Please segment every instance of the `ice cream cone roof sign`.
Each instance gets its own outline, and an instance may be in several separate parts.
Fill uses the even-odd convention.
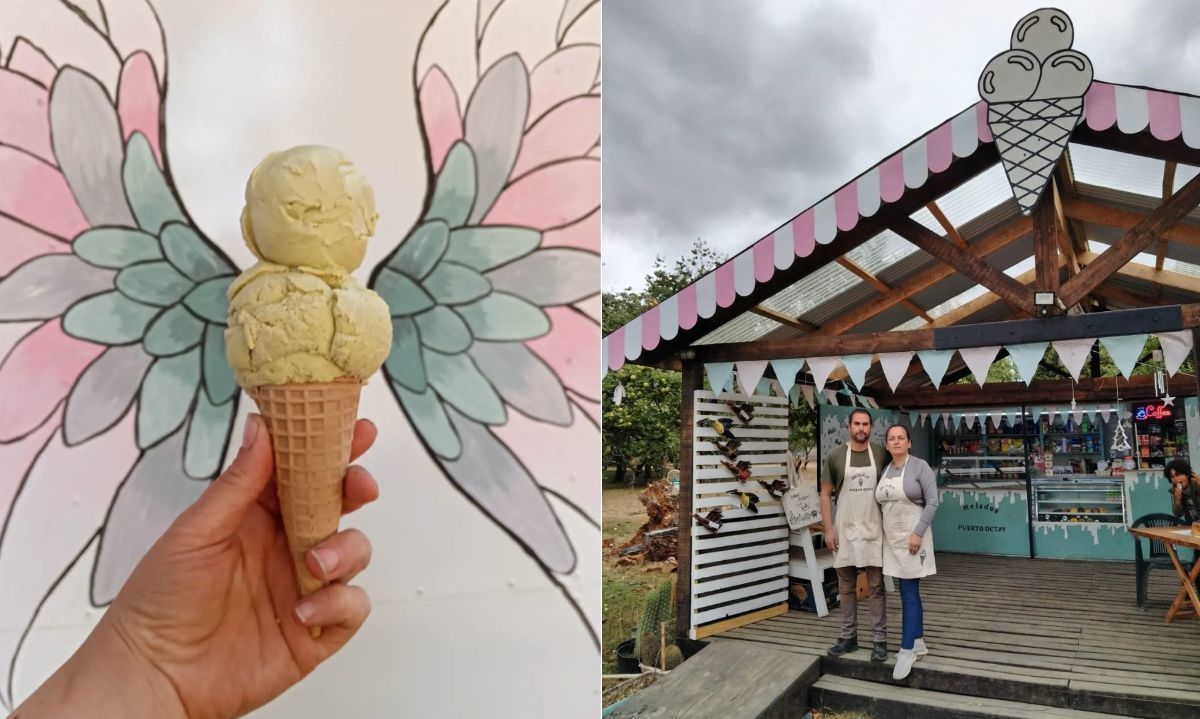
[[[987,119],[1009,181],[1022,214],[1031,214],[1048,183],[1055,167],[1083,114],[1084,96],[1093,80],[1093,68],[1087,56],[1071,48],[1073,41],[1073,26],[1069,17],[1061,9],[1043,8],[1029,13],[1018,22],[1013,31],[1010,48],[992,58],[983,69],[978,84],[980,95],[988,105]]]

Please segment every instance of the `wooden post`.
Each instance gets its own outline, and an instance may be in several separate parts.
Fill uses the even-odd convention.
[[[1057,292],[1059,284],[1058,243],[1058,225],[1052,196],[1042,198],[1035,212],[1035,244],[1036,290]],[[1057,315],[1057,307],[1053,313]]]
[[[694,359],[683,361],[681,400],[681,424],[679,458],[680,481],[678,510],[677,514],[678,530],[676,607],[677,611],[677,635],[685,639],[689,635],[691,615],[691,564],[692,546],[691,529],[693,522],[693,482],[694,460],[695,392],[703,386],[703,364]]]
[[[1200,329],[1193,328],[1192,332],[1193,338],[1193,358],[1196,369],[1196,386],[1197,396],[1200,397]]]

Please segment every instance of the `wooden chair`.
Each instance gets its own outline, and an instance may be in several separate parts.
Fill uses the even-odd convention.
[[[1158,540],[1149,539],[1149,552],[1144,555],[1142,548],[1142,538],[1134,537],[1135,553],[1136,593],[1138,607],[1145,607],[1149,573],[1152,568],[1165,568],[1173,570],[1173,566],[1164,543]],[[1169,514],[1161,513],[1153,513],[1139,517],[1131,524],[1131,528],[1146,527],[1159,527],[1182,526],[1181,520]],[[1186,570],[1193,563],[1185,562],[1181,560]]]

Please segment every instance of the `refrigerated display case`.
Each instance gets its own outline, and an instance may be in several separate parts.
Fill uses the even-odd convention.
[[[1126,524],[1129,518],[1123,480],[1109,477],[1089,476],[1073,476],[1069,477],[1040,477],[1033,480],[1034,495],[1032,509],[1035,523],[1042,524],[1095,522],[1100,523]]]

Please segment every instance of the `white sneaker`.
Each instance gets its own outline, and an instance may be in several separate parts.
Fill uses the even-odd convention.
[[[893,673],[893,680],[900,680],[906,678],[909,674],[916,659],[916,656],[913,649],[900,649],[897,655],[896,664]]]
[[[917,638],[914,643],[913,651],[917,659],[929,653],[928,652],[923,638]]]

